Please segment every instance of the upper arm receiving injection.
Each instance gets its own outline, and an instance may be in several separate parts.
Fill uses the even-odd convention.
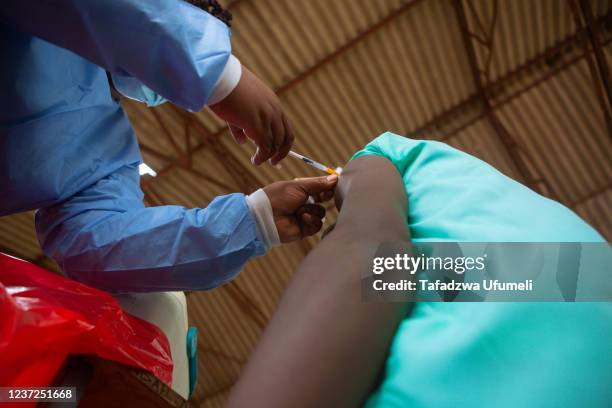
[[[350,161],[344,169],[337,188],[335,197],[336,205],[340,212],[335,229],[344,230],[350,230],[352,234],[356,233],[376,239],[377,235],[395,233],[399,239],[407,239],[408,231],[406,224],[407,195],[401,177],[397,170],[389,160],[380,156],[363,156]]]

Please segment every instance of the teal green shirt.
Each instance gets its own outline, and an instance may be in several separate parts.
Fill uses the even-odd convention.
[[[367,407],[399,408],[552,407],[612,407],[612,303],[417,303],[410,316],[401,323],[392,343],[382,383],[369,399]],[[569,209],[538,194],[504,175],[483,161],[439,142],[410,139],[385,132],[353,157],[371,154],[387,157],[397,168],[403,178],[408,196],[408,226],[414,241],[532,242],[601,242],[605,239]]]

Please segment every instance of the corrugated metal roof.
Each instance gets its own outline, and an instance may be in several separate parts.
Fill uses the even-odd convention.
[[[244,0],[233,3],[233,48],[243,63],[277,90],[298,136],[295,150],[333,165],[342,165],[357,150],[380,133],[389,130],[409,136],[442,140],[485,160],[509,176],[532,184],[538,192],[563,201],[610,239],[612,235],[610,212],[612,200],[612,145],[604,114],[610,110],[598,73],[588,35],[578,27],[568,2],[555,0],[531,1],[462,0],[477,66],[492,111],[486,111],[482,95],[478,94],[454,4],[451,0],[309,1]],[[206,110],[188,115],[168,105],[153,109],[128,101],[122,101],[140,139],[144,159],[160,174],[142,181],[149,205],[168,204],[202,207],[219,194],[250,190],[276,180],[315,175],[314,171],[288,158],[279,169],[266,164],[256,168],[250,164],[252,145],[236,145],[220,120]],[[204,406],[221,406],[289,278],[317,238],[285,246],[251,262],[233,283],[215,291],[188,294],[191,322],[200,328],[200,384],[193,399]],[[0,244],[5,251],[53,267],[41,254],[33,229],[33,212],[0,218]],[[610,0],[593,0],[591,9],[606,30],[602,35],[606,62],[612,67],[612,8]],[[510,145],[498,132],[501,125],[511,138]],[[328,224],[335,219],[335,211],[329,212]]]
[[[481,36],[482,30],[487,28],[497,12],[497,20],[492,43],[493,53],[490,63],[490,79],[494,80],[502,76],[515,67],[534,57],[542,50],[553,45],[560,39],[572,34],[575,30],[574,22],[566,1],[553,0],[540,0],[535,8],[532,0],[504,1],[494,2],[485,0],[465,2],[474,6],[467,9],[474,12],[468,13],[469,24]],[[479,58],[480,66],[485,67],[487,63],[488,47],[475,40],[476,51]]]
[[[499,109],[499,116],[524,150],[537,159],[533,164],[540,176],[547,181],[556,198],[567,204],[577,201],[608,184],[612,178],[612,143],[606,132],[605,124],[601,110],[593,93],[585,61],[581,61],[554,77],[554,78],[523,94]]]
[[[597,228],[609,241],[612,234],[612,218],[610,215],[612,212],[612,186],[608,185],[605,189],[595,194],[578,204],[574,205],[574,210],[582,217],[593,226]]]

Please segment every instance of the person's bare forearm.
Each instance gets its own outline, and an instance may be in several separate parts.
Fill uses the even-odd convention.
[[[343,206],[335,229],[305,259],[289,284],[273,317],[229,398],[228,407],[348,407],[362,405],[374,386],[383,366],[389,345],[398,323],[405,314],[407,305],[399,303],[362,303],[360,281],[363,272],[371,269],[371,260],[381,242],[410,242],[405,219],[407,200],[400,176],[390,162],[380,157],[362,157],[348,164],[337,188]]]

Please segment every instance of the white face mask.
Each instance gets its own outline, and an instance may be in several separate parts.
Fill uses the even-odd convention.
[[[138,80],[132,77],[112,74],[113,85],[122,95],[128,98],[145,103],[150,107],[159,105],[168,101],[165,98],[157,94]]]

